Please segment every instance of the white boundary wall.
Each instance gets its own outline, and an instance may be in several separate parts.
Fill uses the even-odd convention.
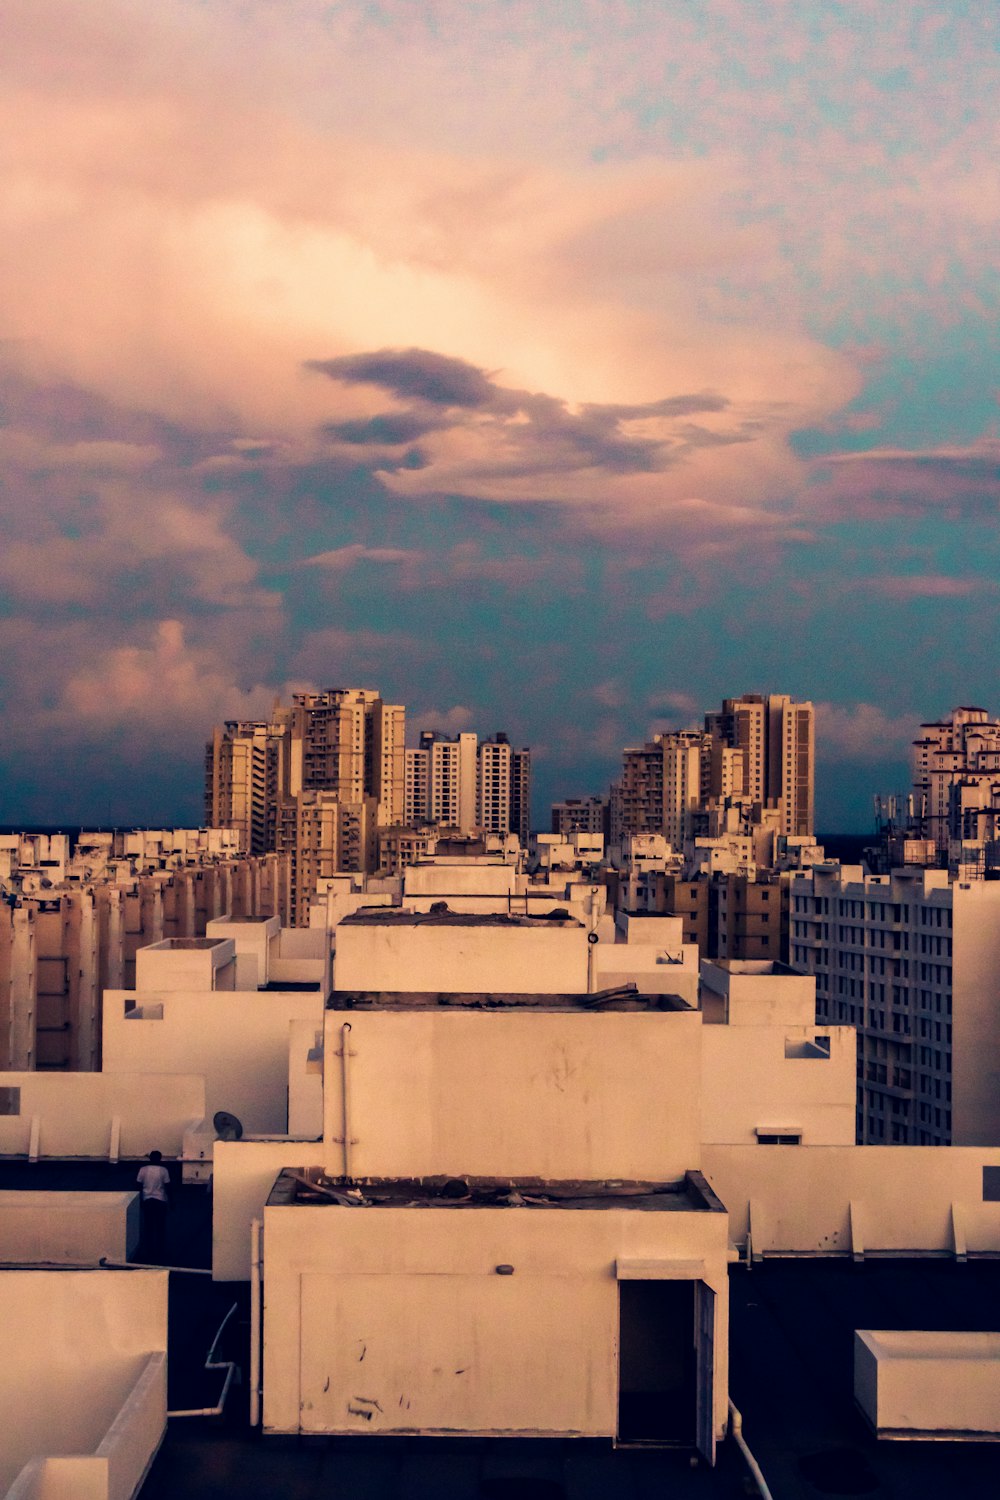
[[[0,1088],[18,1088],[20,1113],[0,1116],[0,1156],[25,1156],[110,1159],[115,1155],[115,1142],[120,1157],[137,1159],[156,1147],[169,1157],[181,1154],[185,1128],[205,1115],[205,1085],[202,1077],[192,1073],[149,1074],[140,1072],[100,1073],[62,1073],[0,1072]]]
[[[159,1271],[63,1270],[8,1270],[0,1273],[0,1326],[3,1330],[4,1359],[0,1363],[0,1401],[5,1417],[0,1429],[0,1494],[12,1483],[18,1500],[130,1500],[162,1438],[166,1423],[167,1273]]]
[[[99,1262],[102,1257],[118,1262],[127,1260],[137,1247],[140,1233],[139,1196],[137,1192],[43,1191],[0,1191],[0,1262],[82,1264]]]
[[[252,1220],[263,1219],[264,1206],[277,1177],[284,1167],[315,1167],[321,1165],[322,1142],[282,1138],[253,1140],[245,1137],[239,1142],[216,1141],[213,1168],[213,1278],[220,1281],[248,1280],[250,1276],[250,1235]]]
[[[1000,1253],[1000,1202],[984,1201],[984,1167],[1000,1168],[1000,1147],[822,1146],[704,1146],[701,1168],[729,1212],[731,1239],[745,1245],[749,1227],[754,1255],[908,1254],[932,1252],[957,1254]]]

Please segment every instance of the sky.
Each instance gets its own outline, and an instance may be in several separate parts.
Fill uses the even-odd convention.
[[[407,708],[409,728],[503,730],[534,749],[536,824],[552,798],[605,790],[627,743],[697,722],[726,695],[782,691],[817,703],[819,829],[870,829],[872,793],[905,789],[915,725],[965,702],[1000,711],[997,657],[1000,467],[998,336],[1000,11],[977,0],[767,0],[100,0],[4,0],[0,52],[0,821],[33,823],[201,821],[203,742],[216,721],[259,715],[298,687],[371,686]]]

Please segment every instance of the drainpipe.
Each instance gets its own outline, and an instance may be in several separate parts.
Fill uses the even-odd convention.
[[[206,1357],[204,1368],[208,1370],[225,1370],[226,1372],[218,1404],[214,1407],[182,1410],[168,1410],[167,1417],[214,1417],[222,1415],[226,1399],[235,1373],[236,1365],[231,1361],[215,1361],[214,1357],[219,1340],[227,1323],[237,1308],[238,1304],[234,1303],[220,1325]]]
[[[759,1465],[753,1456],[742,1434],[742,1415],[730,1399],[728,1403],[729,1415],[729,1430],[746,1462],[762,1500],[773,1500],[772,1494],[765,1480]]]
[[[250,1355],[250,1409],[249,1418],[251,1427],[256,1427],[260,1420],[261,1369],[261,1219],[253,1219],[251,1227],[251,1332]]]
[[[341,1044],[342,1098],[343,1162],[343,1176],[350,1181],[351,1175],[350,1095],[349,1086],[349,1036],[351,1029],[351,1022],[344,1022],[341,1027]]]

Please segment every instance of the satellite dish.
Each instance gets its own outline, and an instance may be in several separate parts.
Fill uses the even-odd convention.
[[[213,1124],[217,1135],[217,1139],[225,1141],[237,1141],[241,1139],[243,1134],[243,1125],[237,1116],[221,1109],[213,1116]]]

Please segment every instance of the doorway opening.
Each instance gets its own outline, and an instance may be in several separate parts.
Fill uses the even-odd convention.
[[[695,1446],[697,1434],[697,1383],[698,1369],[695,1320],[695,1282],[691,1280],[623,1280],[619,1282],[619,1388],[618,1441],[625,1443],[650,1443]]]

